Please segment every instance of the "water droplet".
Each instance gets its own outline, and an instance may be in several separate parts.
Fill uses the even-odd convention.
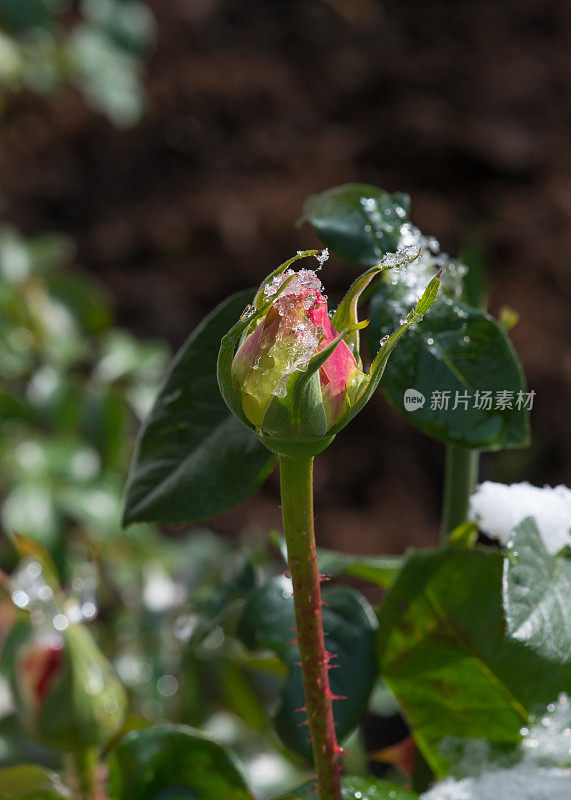
[[[169,697],[174,695],[178,690],[178,681],[173,675],[167,674],[163,674],[157,681],[157,690],[162,696]]]
[[[53,621],[53,625],[56,630],[61,631],[65,630],[68,626],[69,622],[68,618],[65,614],[59,613],[54,616]]]
[[[21,608],[26,608],[30,601],[28,594],[22,590],[17,590],[12,593],[12,600],[17,607]]]

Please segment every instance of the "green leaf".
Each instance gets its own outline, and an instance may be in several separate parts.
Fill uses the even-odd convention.
[[[380,613],[379,657],[382,677],[397,697],[413,727],[416,740],[431,768],[440,776],[445,775],[447,764],[438,742],[447,737],[486,739],[493,745],[510,745],[519,741],[521,727],[527,723],[530,712],[549,703],[571,684],[571,666],[556,666],[522,644],[507,637],[502,605],[502,556],[498,551],[481,549],[465,550],[448,547],[415,552],[408,556],[401,572],[385,597]]]
[[[0,800],[61,800],[61,798],[72,798],[70,794],[63,785],[56,774],[32,764],[26,764],[6,768],[0,771]]]
[[[526,389],[521,366],[502,327],[486,313],[440,294],[427,315],[413,327],[395,350],[385,372],[382,388],[388,400],[411,422],[423,432],[435,439],[462,447],[495,450],[508,447],[523,447],[529,442],[528,412],[522,407]],[[371,302],[369,334],[370,347],[393,330],[395,323],[408,307],[403,301],[407,291],[406,285],[399,283],[384,282],[379,285]],[[414,389],[425,397],[424,403],[408,411],[404,404],[406,389]],[[510,391],[511,408],[496,409],[497,392]],[[491,392],[492,409],[476,408],[476,391],[480,401],[484,398],[483,392]],[[446,397],[448,401],[439,407],[433,400]],[[522,393],[518,409],[518,392]]]
[[[141,432],[128,482],[124,523],[155,521],[178,523],[207,519],[228,509],[245,499],[264,481],[275,463],[275,457],[263,447],[255,434],[233,416],[221,397],[216,378],[216,365],[220,341],[254,295],[251,291],[244,291],[229,298],[217,307],[194,331],[175,358],[148,420]]]
[[[109,763],[109,793],[113,800],[196,800],[253,800],[237,761],[223,746],[186,726],[163,725],[129,733],[112,754]]]
[[[329,672],[332,693],[348,699],[334,701],[333,707],[338,738],[342,739],[355,728],[364,713],[377,673],[375,650],[376,621],[367,600],[355,590],[344,586],[330,586],[323,590],[323,621],[327,651],[337,655],[333,662],[340,667]],[[250,650],[273,650],[286,664],[288,673],[275,723],[277,732],[286,746],[310,759],[312,750],[307,740],[306,714],[301,709],[305,704],[297,645],[293,643],[296,628],[291,581],[283,575],[273,579],[255,591],[247,603],[238,626],[238,634]]]
[[[343,800],[418,800],[418,795],[397,785],[384,780],[373,778],[342,776],[341,780]],[[316,788],[315,781],[310,781],[292,792],[275,800],[320,800]]]
[[[534,519],[528,516],[514,529],[504,562],[503,600],[508,632],[510,636],[531,648],[549,661],[562,664],[571,662],[571,560],[562,555],[557,557],[549,554],[546,550]]]
[[[341,258],[360,267],[376,266],[386,253],[397,251],[401,237],[401,226],[408,218],[410,199],[408,195],[399,192],[390,194],[376,187],[364,184],[346,184],[308,198],[304,206],[301,222],[307,221],[311,223],[322,242]]]
[[[319,547],[318,554],[320,572],[330,577],[336,577],[343,574],[363,580],[386,589],[391,585],[402,565],[402,558],[398,556],[359,556],[339,552]]]

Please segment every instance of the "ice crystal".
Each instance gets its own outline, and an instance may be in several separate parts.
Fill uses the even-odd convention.
[[[274,278],[264,289],[265,299],[269,299],[277,293],[286,280],[290,281],[284,292],[278,296],[273,306],[278,312],[282,319],[269,352],[270,355],[277,357],[281,366],[281,376],[273,392],[280,397],[285,396],[290,375],[296,370],[305,371],[311,358],[315,354],[323,334],[323,329],[312,322],[305,312],[309,311],[318,299],[327,299],[322,293],[322,284],[314,271],[305,269],[295,272],[289,269]],[[252,369],[264,368],[264,353],[262,349],[259,356]]]

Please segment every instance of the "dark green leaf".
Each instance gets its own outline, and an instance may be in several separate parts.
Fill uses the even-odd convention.
[[[389,401],[420,430],[433,438],[462,447],[495,450],[507,447],[524,447],[529,441],[528,412],[523,408],[526,388],[522,370],[512,347],[501,326],[485,312],[455,301],[441,293],[426,316],[409,330],[392,355],[383,377],[382,388]],[[377,347],[379,339],[391,332],[409,306],[402,302],[408,288],[403,283],[380,282],[371,303],[371,322],[368,333],[371,350]],[[406,389],[414,389],[424,395],[424,403],[407,410],[404,403]],[[510,393],[511,408],[496,408],[497,393],[505,390]],[[476,391],[480,401],[485,397],[482,392],[491,392],[492,409],[476,408]]]
[[[323,243],[337,255],[350,263],[363,267],[376,266],[385,253],[397,250],[401,237],[401,225],[407,220],[410,203],[410,197],[403,193],[390,194],[376,187],[363,184],[347,184],[308,198],[304,206],[302,221],[310,222]]]
[[[412,553],[408,556],[401,572],[386,596],[380,612],[379,656],[382,676],[397,697],[413,726],[417,742],[435,773],[443,776],[448,765],[438,745],[445,737],[468,738],[485,738],[493,745],[510,745],[520,740],[519,732],[536,706],[545,706],[570,685],[571,668],[554,665],[520,643],[506,637],[502,600],[502,554],[496,551],[479,549],[465,550],[449,547]]]
[[[374,778],[342,776],[341,780],[343,800],[418,800],[418,795],[390,782]],[[305,784],[287,795],[280,796],[277,800],[319,800],[319,796],[316,790],[315,780]]]
[[[148,420],[141,433],[128,483],[124,520],[126,524],[138,521],[156,521],[179,523],[206,519],[224,511],[245,499],[264,481],[275,463],[275,457],[263,447],[254,433],[232,416],[221,397],[216,380],[216,362],[221,338],[236,321],[252,297],[252,291],[245,291],[231,297],[218,306],[195,330],[176,356]]]
[[[342,739],[355,728],[366,709],[368,699],[377,674],[375,651],[376,620],[368,603],[357,591],[344,586],[331,586],[324,589],[323,621],[327,650],[336,655],[334,663],[340,667],[329,672],[332,692],[348,699],[336,700],[333,707],[338,738]],[[275,724],[278,733],[288,747],[306,757],[311,758],[311,748],[307,741],[306,714],[300,710],[305,704],[299,660],[299,649],[292,641],[295,636],[295,620],[291,581],[283,575],[275,578],[254,592],[247,603],[238,627],[238,633],[249,649],[272,650],[281,657],[289,670]]]
[[[0,770],[0,800],[60,800],[64,798],[71,798],[71,794],[67,791],[56,775],[41,767],[29,763]]]
[[[525,644],[550,661],[563,664],[571,662],[571,560],[563,556],[556,557],[549,554],[545,548],[534,519],[529,516],[514,529],[504,562],[503,601],[508,632],[513,638]]]
[[[169,798],[183,800],[254,800],[237,763],[227,750],[216,742],[199,734],[190,727],[163,725],[129,733],[111,756],[109,764],[109,792],[112,800],[159,800]]]

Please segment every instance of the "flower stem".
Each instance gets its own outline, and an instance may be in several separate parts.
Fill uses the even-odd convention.
[[[98,753],[97,748],[89,748],[75,752],[71,757],[72,770],[75,777],[78,795],[79,800],[99,800],[97,781]]]
[[[470,497],[474,490],[478,479],[479,463],[479,450],[462,448],[452,445],[446,445],[444,492],[442,516],[441,538],[444,543],[449,533],[459,525],[466,521],[468,513]]]
[[[313,457],[299,458],[280,456],[280,478],[283,522],[288,552],[289,568],[293,584],[295,614],[308,722],[312,745],[315,769],[317,774],[320,800],[341,800],[340,775],[340,750],[337,744],[328,674],[328,654],[325,647],[321,608],[320,577],[318,569],[313,520]]]

